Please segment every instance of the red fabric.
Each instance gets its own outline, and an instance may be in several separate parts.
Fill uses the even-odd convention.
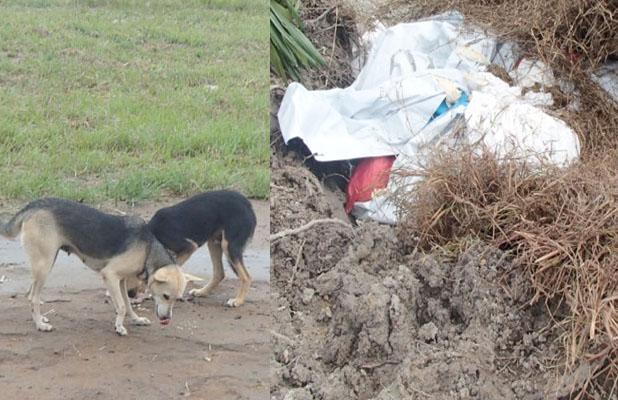
[[[392,166],[396,156],[382,156],[363,159],[355,168],[347,187],[347,198],[345,206],[345,211],[349,214],[352,210],[355,202],[363,202],[371,200],[374,191],[378,189],[382,189],[387,186]]]

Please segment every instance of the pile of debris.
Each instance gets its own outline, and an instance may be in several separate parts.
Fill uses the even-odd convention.
[[[309,35],[328,61],[327,72],[311,73],[308,89],[335,89],[311,91],[296,83],[288,87],[279,110],[280,97],[275,97],[273,138],[271,230],[281,233],[271,245],[275,309],[273,399],[338,398],[392,399],[430,396],[448,399],[485,398],[608,398],[616,395],[618,380],[618,307],[615,227],[618,222],[618,103],[616,99],[617,17],[612,1],[518,0],[510,1],[455,0],[444,2],[392,2],[376,17],[391,28],[376,23],[361,37],[349,11],[325,1],[306,1]],[[343,213],[343,193],[330,190],[303,167],[308,155],[318,168],[336,159],[350,166],[346,210],[357,217],[398,224],[396,228],[362,221],[357,228],[328,220],[347,221]],[[290,152],[283,142],[297,146],[301,138],[302,157]],[[294,229],[316,220],[326,220],[303,230]]]

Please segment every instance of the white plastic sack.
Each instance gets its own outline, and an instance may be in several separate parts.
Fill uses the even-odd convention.
[[[534,102],[545,102],[539,97],[530,99],[529,96],[521,96],[520,89],[516,87],[510,87],[500,79],[488,73],[478,73],[477,78],[477,88],[472,91],[469,103],[465,110],[466,130],[466,141],[471,144],[479,142],[499,155],[516,154],[527,157],[529,162],[533,163],[540,158],[558,165],[563,165],[567,164],[579,156],[580,147],[577,135],[562,121],[547,114],[540,109],[534,106]]]
[[[539,60],[531,60],[526,58],[522,58],[513,70],[508,74],[513,78],[515,85],[524,88],[530,88],[538,84],[544,87],[556,85],[556,82],[552,70]]]
[[[413,145],[415,141],[427,142],[423,131],[437,108],[447,98],[447,93],[453,96],[453,88],[465,91],[464,73],[475,70],[489,61],[495,48],[496,41],[487,37],[479,31],[464,31],[460,14],[450,14],[430,20],[398,25],[379,34],[371,48],[367,63],[353,84],[349,88],[323,91],[309,91],[297,83],[292,83],[287,90],[278,114],[282,135],[286,142],[295,137],[301,138],[319,161],[328,161],[397,154],[402,145]],[[467,59],[472,53],[475,60]]]

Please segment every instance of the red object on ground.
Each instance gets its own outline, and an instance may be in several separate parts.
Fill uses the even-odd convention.
[[[363,159],[355,168],[347,187],[347,198],[345,206],[345,211],[349,214],[352,210],[354,203],[367,201],[371,200],[374,191],[378,189],[382,189],[387,186],[395,156],[382,156]]]

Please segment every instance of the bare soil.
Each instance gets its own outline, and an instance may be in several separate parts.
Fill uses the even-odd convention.
[[[50,282],[43,290],[43,310],[54,326],[54,331],[46,333],[36,331],[30,316],[30,307],[22,289],[30,284],[29,267],[23,261],[19,261],[0,264],[0,272],[7,280],[0,288],[2,323],[0,327],[0,382],[2,399],[88,399],[269,399],[268,371],[271,348],[268,334],[271,324],[268,281],[254,281],[246,304],[236,309],[226,308],[222,304],[236,293],[238,281],[232,278],[225,280],[211,297],[176,303],[172,325],[167,326],[153,325],[145,327],[127,325],[129,336],[118,337],[113,330],[113,306],[107,302],[100,278],[92,271],[78,271],[75,266],[59,265],[50,273]],[[267,202],[253,202],[258,218],[258,227],[251,245],[254,252],[268,252],[269,212]],[[159,207],[173,203],[179,199],[170,199],[162,203],[142,205],[138,208],[112,204],[101,207],[109,211],[125,211],[148,217]],[[136,311],[154,321],[152,301],[147,300]],[[91,278],[88,282],[72,282],[70,271]],[[16,211],[14,205],[3,205],[3,210]],[[212,272],[208,269],[200,271],[202,276],[209,277]],[[0,255],[11,255],[3,244]]]

